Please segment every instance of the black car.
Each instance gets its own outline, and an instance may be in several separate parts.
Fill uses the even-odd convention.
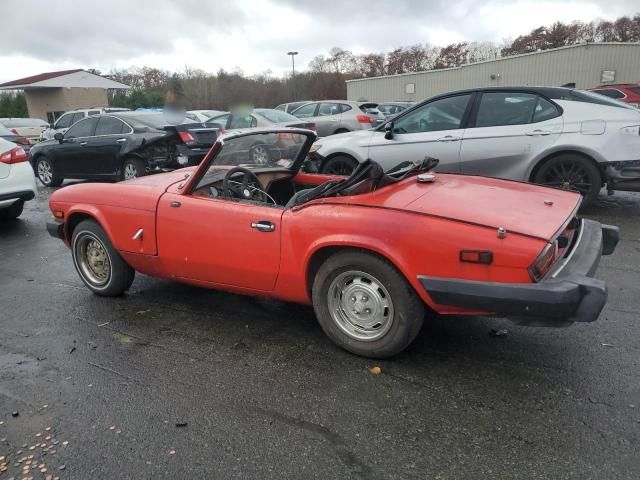
[[[57,132],[54,139],[37,144],[32,148],[30,160],[39,179],[45,186],[58,186],[66,178],[123,180],[139,177],[156,170],[164,171],[198,164],[216,140],[220,126],[207,123],[172,124],[162,112],[121,112],[116,114],[105,114],[86,118],[77,122],[63,134]]]

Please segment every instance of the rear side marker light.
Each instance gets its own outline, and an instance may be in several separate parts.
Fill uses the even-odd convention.
[[[558,249],[558,242],[554,242],[552,243],[548,243],[531,266],[529,269],[530,276],[534,282],[540,281],[550,270],[554,263]]]
[[[57,219],[63,219],[64,217],[64,213],[65,212],[56,210],[56,211],[53,212],[53,216]]]
[[[493,260],[493,255],[491,251],[466,250],[462,250],[460,253],[460,261],[462,262],[482,264],[491,264]]]

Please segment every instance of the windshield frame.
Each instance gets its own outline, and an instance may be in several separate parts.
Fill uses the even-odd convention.
[[[268,134],[289,133],[303,134],[306,138],[291,166],[287,167],[273,167],[273,169],[286,170],[292,171],[293,175],[297,174],[317,136],[314,132],[305,129],[281,127],[282,128],[259,128],[239,130],[225,134],[218,138],[204,158],[201,162],[194,174],[190,176],[182,189],[181,194],[189,195],[196,190],[200,181],[214,164],[216,159],[220,154],[224,148],[224,143],[237,138],[256,135]],[[251,170],[256,168],[260,168],[264,169],[264,167],[250,167],[243,167]],[[219,164],[219,166],[224,167],[228,165]],[[233,164],[228,166],[233,169]]]

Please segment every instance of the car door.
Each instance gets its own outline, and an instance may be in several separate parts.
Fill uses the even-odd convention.
[[[316,116],[307,120],[314,123],[315,123],[318,136],[327,136],[331,135],[341,127],[340,122],[342,114],[341,104],[330,102],[321,102],[318,106]]]
[[[97,175],[114,175],[118,173],[120,169],[120,152],[123,146],[132,132],[132,129],[118,118],[109,116],[99,116],[94,136],[87,139],[88,149],[92,154],[85,158],[86,166],[87,171]]]
[[[59,169],[60,174],[72,178],[74,174],[83,177],[90,173],[90,169],[87,160],[91,158],[96,153],[89,144],[89,137],[93,136],[98,121],[98,117],[88,117],[74,124],[65,134],[61,145],[56,150],[57,158],[54,167]]]
[[[315,123],[318,136],[326,136],[326,133],[321,133],[329,130],[325,126],[321,126],[323,122],[319,123],[316,114],[319,104],[317,103],[309,103],[295,110],[292,114],[298,118],[303,119],[309,122]]]
[[[462,137],[464,133],[464,126],[470,112],[472,93],[465,93],[436,99],[424,104],[409,112],[401,114],[393,120],[392,138],[387,138],[386,131],[376,131],[372,134],[367,156],[379,163],[387,170],[404,161],[418,162],[427,157],[431,157],[439,159],[438,171],[449,172],[459,172],[459,156]]]
[[[460,167],[462,173],[483,175],[527,181],[526,176],[532,161],[554,144],[562,133],[563,125],[561,111],[554,103],[535,93],[512,91],[498,91],[478,93],[468,126],[464,133],[460,153]]]
[[[157,228],[158,254],[163,264],[170,268],[176,277],[251,290],[269,291],[274,288],[280,264],[281,220],[283,209],[217,198],[206,198],[179,193],[175,187],[163,195],[158,203]]]

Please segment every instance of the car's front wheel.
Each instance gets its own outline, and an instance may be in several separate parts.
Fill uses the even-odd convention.
[[[81,278],[87,287],[94,293],[101,296],[116,296],[125,292],[131,286],[136,272],[125,262],[117,251],[100,225],[92,220],[84,220],[73,230],[71,246],[74,264]]]
[[[533,181],[538,184],[559,188],[562,188],[580,193],[584,197],[583,205],[587,205],[593,201],[597,196],[602,187],[602,175],[596,166],[586,158],[580,155],[567,153],[559,155],[543,163],[534,175]]]
[[[51,187],[55,187],[61,185],[64,179],[59,176],[55,168],[49,158],[44,156],[40,156],[36,162],[36,173],[39,179],[44,186]]]
[[[343,155],[339,155],[328,159],[322,168],[321,173],[329,175],[338,175],[349,176],[355,169],[358,165],[358,162],[354,158]]]
[[[144,176],[147,172],[147,168],[146,163],[142,160],[138,158],[128,158],[123,162],[122,169],[121,180],[129,180]]]
[[[372,253],[351,250],[333,254],[321,266],[316,274],[312,289],[313,306],[322,329],[338,346],[358,355],[375,358],[385,358],[390,357],[404,350],[416,337],[423,323],[425,312],[425,306],[413,288],[396,268],[385,260]]]

